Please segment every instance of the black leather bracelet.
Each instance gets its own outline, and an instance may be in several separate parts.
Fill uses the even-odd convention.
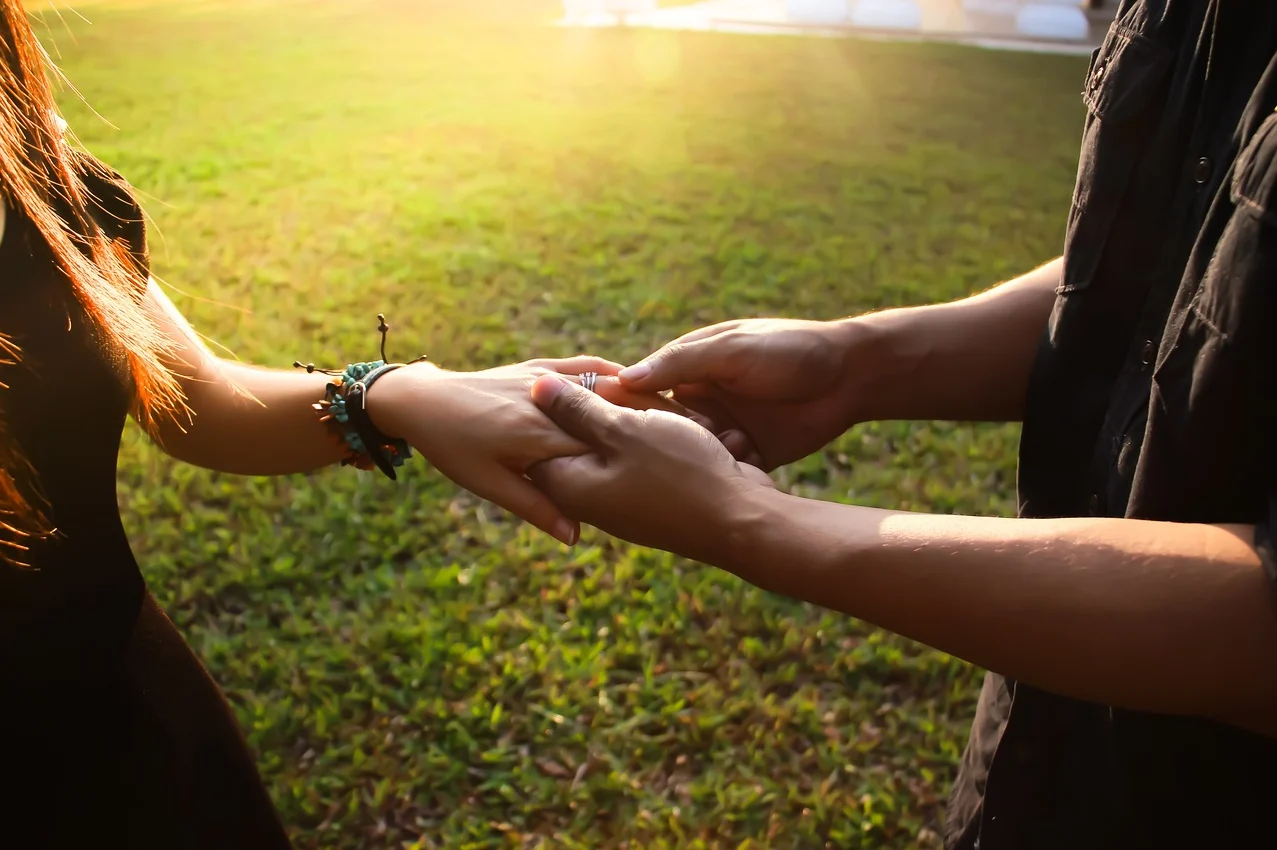
[[[380,470],[393,481],[397,479],[393,457],[386,451],[394,452],[403,460],[411,456],[411,450],[405,440],[388,437],[372,421],[366,407],[367,395],[374,383],[383,376],[408,364],[386,364],[374,370],[365,377],[349,386],[343,394],[346,402],[345,407],[349,424],[363,443],[366,452]]]
[[[407,363],[388,363],[386,357],[386,340],[389,326],[383,314],[377,314],[378,330],[381,335],[381,359],[377,361],[352,363],[342,371],[318,368],[313,364],[294,361],[293,365],[310,373],[319,372],[334,377],[325,390],[325,398],[312,406],[320,416],[320,421],[329,427],[332,438],[346,453],[341,465],[353,465],[361,469],[370,469],[369,461],[393,481],[397,478],[395,469],[411,456],[411,449],[406,440],[389,437],[376,427],[367,411],[367,395],[372,385],[384,375],[404,366],[428,360],[425,354]]]

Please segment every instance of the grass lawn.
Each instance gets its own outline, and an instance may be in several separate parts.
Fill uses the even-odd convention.
[[[1075,165],[1083,59],[884,43],[625,31],[567,31],[541,26],[557,5],[509,0],[257,0],[237,3],[94,0],[79,15],[44,16],[45,40],[101,119],[69,95],[63,100],[74,131],[140,189],[152,218],[154,266],[198,328],[245,360],[286,368],[296,358],[337,364],[374,354],[376,312],[390,316],[392,357],[419,353],[458,369],[585,351],[633,360],[680,332],[720,319],[763,314],[829,318],[876,307],[959,297],[1058,254]],[[936,847],[942,806],[973,710],[980,672],[955,659],[844,617],[756,591],[728,575],[588,532],[573,552],[485,507],[419,462],[399,484],[348,470],[262,481],[212,474],[172,463],[130,430],[119,473],[125,521],[154,592],[228,693],[299,848],[676,847]],[[1012,513],[1016,429],[886,423],[857,428],[826,450],[777,474],[783,486],[817,498],[937,512]]]

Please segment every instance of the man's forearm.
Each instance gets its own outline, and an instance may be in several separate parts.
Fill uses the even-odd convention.
[[[1048,322],[1060,278],[1062,261],[1057,259],[1029,273],[976,296],[945,304],[893,309],[845,320],[854,332],[847,337],[866,340],[868,354],[857,361],[872,365],[860,372],[862,382],[856,390],[858,421],[897,419],[912,420],[1019,421],[1023,414],[1025,388],[1035,356]]]
[[[1106,518],[1042,520],[988,518],[884,511],[805,500],[768,490],[749,499],[728,568],[761,587],[842,611],[1024,682],[1066,695],[1137,710],[1207,716],[1277,736],[1277,624],[1266,579],[1252,546],[1253,527],[1183,524]]]

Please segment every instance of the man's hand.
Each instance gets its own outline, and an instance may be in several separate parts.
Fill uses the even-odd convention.
[[[729,553],[737,524],[747,520],[739,512],[743,493],[772,485],[761,470],[738,463],[712,434],[686,418],[661,410],[637,411],[615,405],[555,375],[538,378],[532,388],[533,399],[555,425],[569,437],[589,447],[589,452],[542,461],[529,467],[526,474],[570,519],[592,525],[623,539],[709,563],[722,563]]]
[[[619,372],[622,384],[643,392],[673,390],[675,399],[697,415],[697,422],[714,432],[735,457],[766,470],[797,460],[823,447],[855,423],[856,371],[872,366],[858,361],[856,344],[862,333],[853,323],[766,319],[731,321],[700,329],[671,342],[642,361]]]

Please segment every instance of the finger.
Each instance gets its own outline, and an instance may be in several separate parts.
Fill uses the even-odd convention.
[[[567,457],[585,455],[595,450],[591,446],[566,433],[542,411],[537,410],[538,420],[529,424],[518,437],[512,437],[508,454],[501,458],[502,462],[519,468],[521,472],[528,466],[539,461],[555,457]]]
[[[592,490],[595,485],[595,478],[600,468],[599,456],[591,454],[579,457],[563,457],[550,459],[536,463],[527,469],[527,476],[536,488],[555,504],[580,516],[573,508],[590,503]]]
[[[644,393],[636,391],[624,385],[616,377],[600,377],[593,388],[595,392],[610,403],[638,410],[660,409],[675,413],[682,416],[688,415],[688,409],[679,402],[658,393]]]
[[[671,341],[671,344],[686,343],[694,342],[714,336],[736,328],[742,324],[743,320],[730,320],[695,329]]]
[[[600,357],[585,355],[575,357],[556,359],[541,358],[529,361],[524,365],[534,368],[543,368],[563,375],[578,376],[582,373],[591,372],[611,376],[618,374],[623,369],[623,365]]]
[[[716,433],[721,430],[717,423],[702,414],[691,412],[686,417],[698,426],[711,433]]]
[[[720,337],[738,323],[725,323],[725,325],[704,329],[705,333],[699,336],[694,332],[664,346],[639,362],[620,371],[619,378],[637,389],[651,391],[672,389],[680,384],[720,381],[725,377],[736,347]]]
[[[725,365],[721,348],[716,345],[717,337],[688,343],[672,343],[662,348],[638,363],[621,370],[619,376],[622,381],[639,391],[653,391],[670,390],[683,383],[714,382]]]
[[[532,388],[533,400],[551,420],[569,435],[591,446],[599,446],[611,443],[620,427],[618,423],[621,417],[638,415],[623,408],[612,405],[598,396],[557,375],[544,375],[535,381]]]
[[[578,523],[564,515],[549,497],[527,479],[507,469],[496,467],[489,476],[480,478],[477,487],[472,489],[473,493],[503,508],[532,525],[551,535],[568,546],[573,546],[579,538],[580,527]]]
[[[717,435],[729,429],[709,415],[703,412],[688,408],[688,413],[684,416],[699,427],[713,434]]]
[[[752,441],[744,432],[737,430],[729,430],[719,434],[719,440],[733,457],[740,461],[755,451]]]
[[[737,420],[728,407],[712,392],[689,391],[687,387],[681,387],[674,393],[674,399],[682,404],[697,417],[694,421],[716,434],[731,430],[743,430]],[[699,388],[705,385],[692,385]]]

